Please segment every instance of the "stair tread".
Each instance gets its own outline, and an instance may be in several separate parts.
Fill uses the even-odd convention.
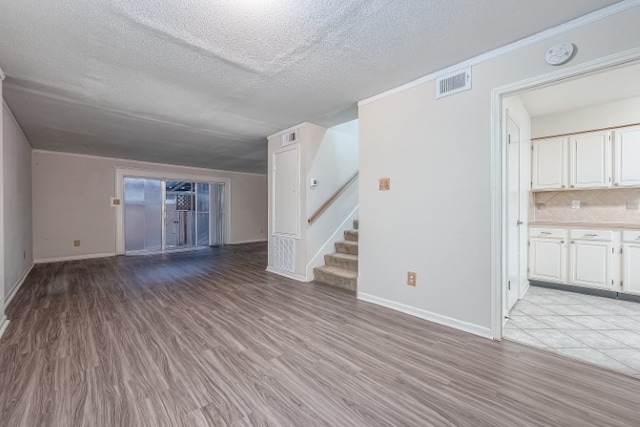
[[[339,243],[349,245],[357,246],[358,245],[358,241],[355,241],[344,240],[337,242]]]
[[[358,272],[354,271],[347,270],[339,267],[332,266],[328,266],[324,265],[325,266],[316,267],[317,270],[330,274],[331,274],[348,279],[357,279]]]
[[[334,252],[327,255],[329,256],[346,260],[352,260],[357,261],[358,259],[358,255],[342,253],[340,252]]]

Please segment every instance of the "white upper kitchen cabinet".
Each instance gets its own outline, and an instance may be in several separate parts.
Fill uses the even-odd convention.
[[[570,152],[570,188],[601,188],[610,187],[612,183],[611,131],[605,131],[603,132],[594,132],[575,135],[571,136],[569,140]]]
[[[614,166],[615,172],[614,186],[640,186],[640,126],[624,128],[615,130],[615,148],[614,152],[615,164]]]
[[[532,154],[533,158],[532,171],[532,190],[544,190],[565,189],[568,184],[568,174],[567,165],[568,161],[567,144],[567,138],[548,138],[534,141]]]

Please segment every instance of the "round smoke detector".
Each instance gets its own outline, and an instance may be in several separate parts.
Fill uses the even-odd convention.
[[[572,57],[575,51],[575,46],[571,43],[566,42],[564,43],[560,43],[551,47],[546,53],[545,58],[548,64],[556,66],[564,64],[568,62]]]

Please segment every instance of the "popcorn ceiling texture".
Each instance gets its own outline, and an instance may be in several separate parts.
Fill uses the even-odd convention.
[[[357,101],[610,4],[613,0],[485,0],[340,1],[336,0],[61,0],[4,0],[0,7],[0,63],[7,76],[4,85],[5,98],[35,148],[231,170],[264,173],[267,165],[265,136],[303,121],[329,126],[355,118]]]

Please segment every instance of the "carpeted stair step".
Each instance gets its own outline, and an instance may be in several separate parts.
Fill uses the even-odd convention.
[[[348,230],[344,232],[344,234],[345,240],[357,242],[358,240],[358,230]]]
[[[353,291],[356,291],[357,287],[357,272],[343,269],[338,267],[325,265],[323,266],[314,268],[314,279],[316,282]]]
[[[335,244],[336,252],[341,253],[354,255],[358,255],[358,242],[350,241],[342,241],[340,242],[336,242]]]
[[[332,254],[326,254],[324,257],[325,261],[325,265],[330,266],[338,267],[346,270],[358,272],[358,256],[356,255],[340,253],[334,253]]]

